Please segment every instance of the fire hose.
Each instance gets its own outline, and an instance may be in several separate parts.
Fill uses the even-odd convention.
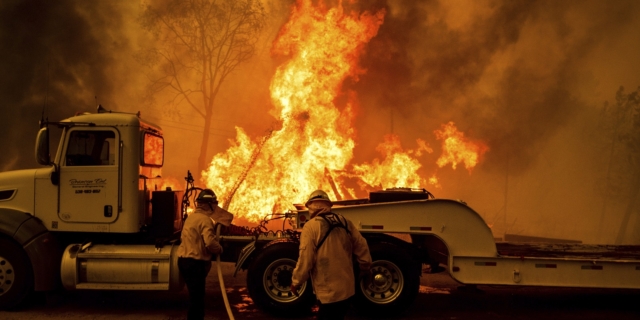
[[[232,312],[230,306],[226,292],[226,290],[222,274],[220,258],[220,254],[218,254],[216,258],[217,270],[220,286],[223,298],[229,319],[231,320],[235,320]],[[220,234],[221,224],[217,223],[216,232],[216,239],[218,242],[220,238]]]

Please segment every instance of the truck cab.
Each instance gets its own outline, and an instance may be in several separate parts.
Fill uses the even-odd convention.
[[[33,212],[51,231],[126,233],[138,233],[145,224],[149,223],[150,213],[146,204],[149,199],[148,180],[160,177],[163,163],[163,142],[162,133],[159,127],[143,121],[135,115],[120,113],[105,113],[101,114],[81,114],[58,123],[63,128],[57,155],[48,162],[47,156],[39,157],[41,164],[52,164],[50,168],[36,170],[33,197]],[[47,139],[46,128],[42,128],[38,138]],[[43,154],[47,151],[41,147],[38,154]],[[38,142],[38,146],[46,145],[46,142]]]
[[[118,289],[124,281],[138,289],[145,289],[145,282],[153,282],[151,288],[164,287],[176,287],[181,285],[175,264],[175,244],[163,249],[159,244],[178,239],[182,226],[181,191],[149,189],[154,179],[160,178],[164,159],[164,142],[161,128],[140,118],[139,114],[110,112],[99,106],[97,113],[82,113],[58,122],[43,122],[37,137],[35,152],[38,163],[47,167],[37,169],[21,170],[0,173],[0,275],[5,275],[0,286],[0,308],[10,308],[22,301],[30,292],[52,290],[60,284],[72,290],[84,286],[99,289]],[[62,131],[57,153],[52,157],[49,152],[49,126],[59,126]],[[151,265],[151,278],[136,284],[137,279],[144,279],[146,275],[136,274],[131,280],[124,275],[139,263]],[[121,275],[102,278],[100,274],[115,274],[106,270],[121,270]],[[122,264],[103,263],[117,258]]]

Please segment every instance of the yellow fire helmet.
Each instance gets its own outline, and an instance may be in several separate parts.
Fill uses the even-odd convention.
[[[311,202],[318,201],[323,201],[327,202],[331,207],[332,203],[327,193],[322,190],[319,189],[314,191],[310,194],[308,201],[304,204],[307,208],[309,206]]]

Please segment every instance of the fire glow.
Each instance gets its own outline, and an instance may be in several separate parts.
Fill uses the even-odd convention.
[[[384,20],[385,11],[359,13],[347,12],[340,6],[333,8],[314,7],[310,0],[299,0],[294,6],[289,20],[282,28],[272,47],[272,55],[285,56],[290,59],[278,68],[271,82],[270,88],[273,107],[270,112],[280,123],[279,129],[270,131],[266,136],[253,140],[241,128],[236,127],[237,135],[226,152],[215,155],[203,176],[206,186],[216,190],[219,198],[231,212],[252,222],[260,221],[265,214],[293,209],[292,203],[303,203],[307,194],[316,189],[325,189],[334,200],[356,198],[354,179],[362,190],[373,190],[392,187],[424,187],[429,183],[437,185],[435,174],[426,180],[417,173],[422,166],[417,158],[433,151],[424,140],[417,139],[417,149],[403,150],[398,136],[388,134],[376,149],[384,156],[382,160],[374,159],[371,163],[351,164],[356,137],[352,125],[358,101],[355,92],[341,93],[342,83],[348,78],[355,80],[365,72],[358,67],[358,59],[365,46],[377,33]],[[487,147],[477,148],[468,140],[461,140],[455,127],[450,123],[454,130],[443,129],[437,136],[443,143],[443,149],[448,151],[437,161],[440,167],[450,163],[455,170],[456,163],[463,162],[468,170],[477,164],[478,156],[486,151]],[[348,98],[344,106],[336,106],[334,102],[337,96],[346,94]],[[463,142],[454,145],[450,139]],[[467,148],[455,152],[455,148]]]

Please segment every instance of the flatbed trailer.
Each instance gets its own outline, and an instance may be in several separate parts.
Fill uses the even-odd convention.
[[[532,286],[608,288],[619,288],[640,289],[640,246],[591,245],[587,244],[530,244],[496,243],[498,254],[497,258],[477,257],[456,257],[451,271],[454,279],[469,284],[513,285]],[[466,272],[462,273],[463,267]]]
[[[496,243],[490,229],[478,213],[460,201],[440,199],[428,199],[393,203],[393,209],[398,214],[389,214],[384,206],[368,209],[368,205],[339,208],[335,210],[359,224],[362,233],[371,232],[409,233],[412,238],[412,242],[425,248],[441,263],[445,264],[452,277],[463,284],[474,284],[574,287],[611,288],[627,288],[640,289],[640,246],[587,245],[583,244],[520,244],[500,242]]]
[[[447,270],[453,279],[464,285],[486,285],[640,289],[640,246],[623,246],[570,243],[520,243],[496,242],[491,230],[480,215],[462,201],[434,198],[425,190],[397,189],[371,193],[370,198],[335,202],[332,211],[341,214],[352,221],[367,240],[373,259],[373,281],[361,280],[356,285],[355,305],[361,311],[377,315],[401,313],[413,300],[419,291],[419,277],[426,271]],[[303,288],[301,297],[296,297],[289,293],[290,274],[295,266],[297,243],[294,239],[280,239],[270,243],[251,243],[243,249],[238,259],[237,268],[248,269],[247,286],[254,301],[265,309],[278,313],[291,312],[308,308],[310,299],[304,302],[304,294],[310,291]],[[309,212],[298,205],[293,220],[299,231],[309,219]],[[255,259],[260,261],[260,267],[254,264]]]

